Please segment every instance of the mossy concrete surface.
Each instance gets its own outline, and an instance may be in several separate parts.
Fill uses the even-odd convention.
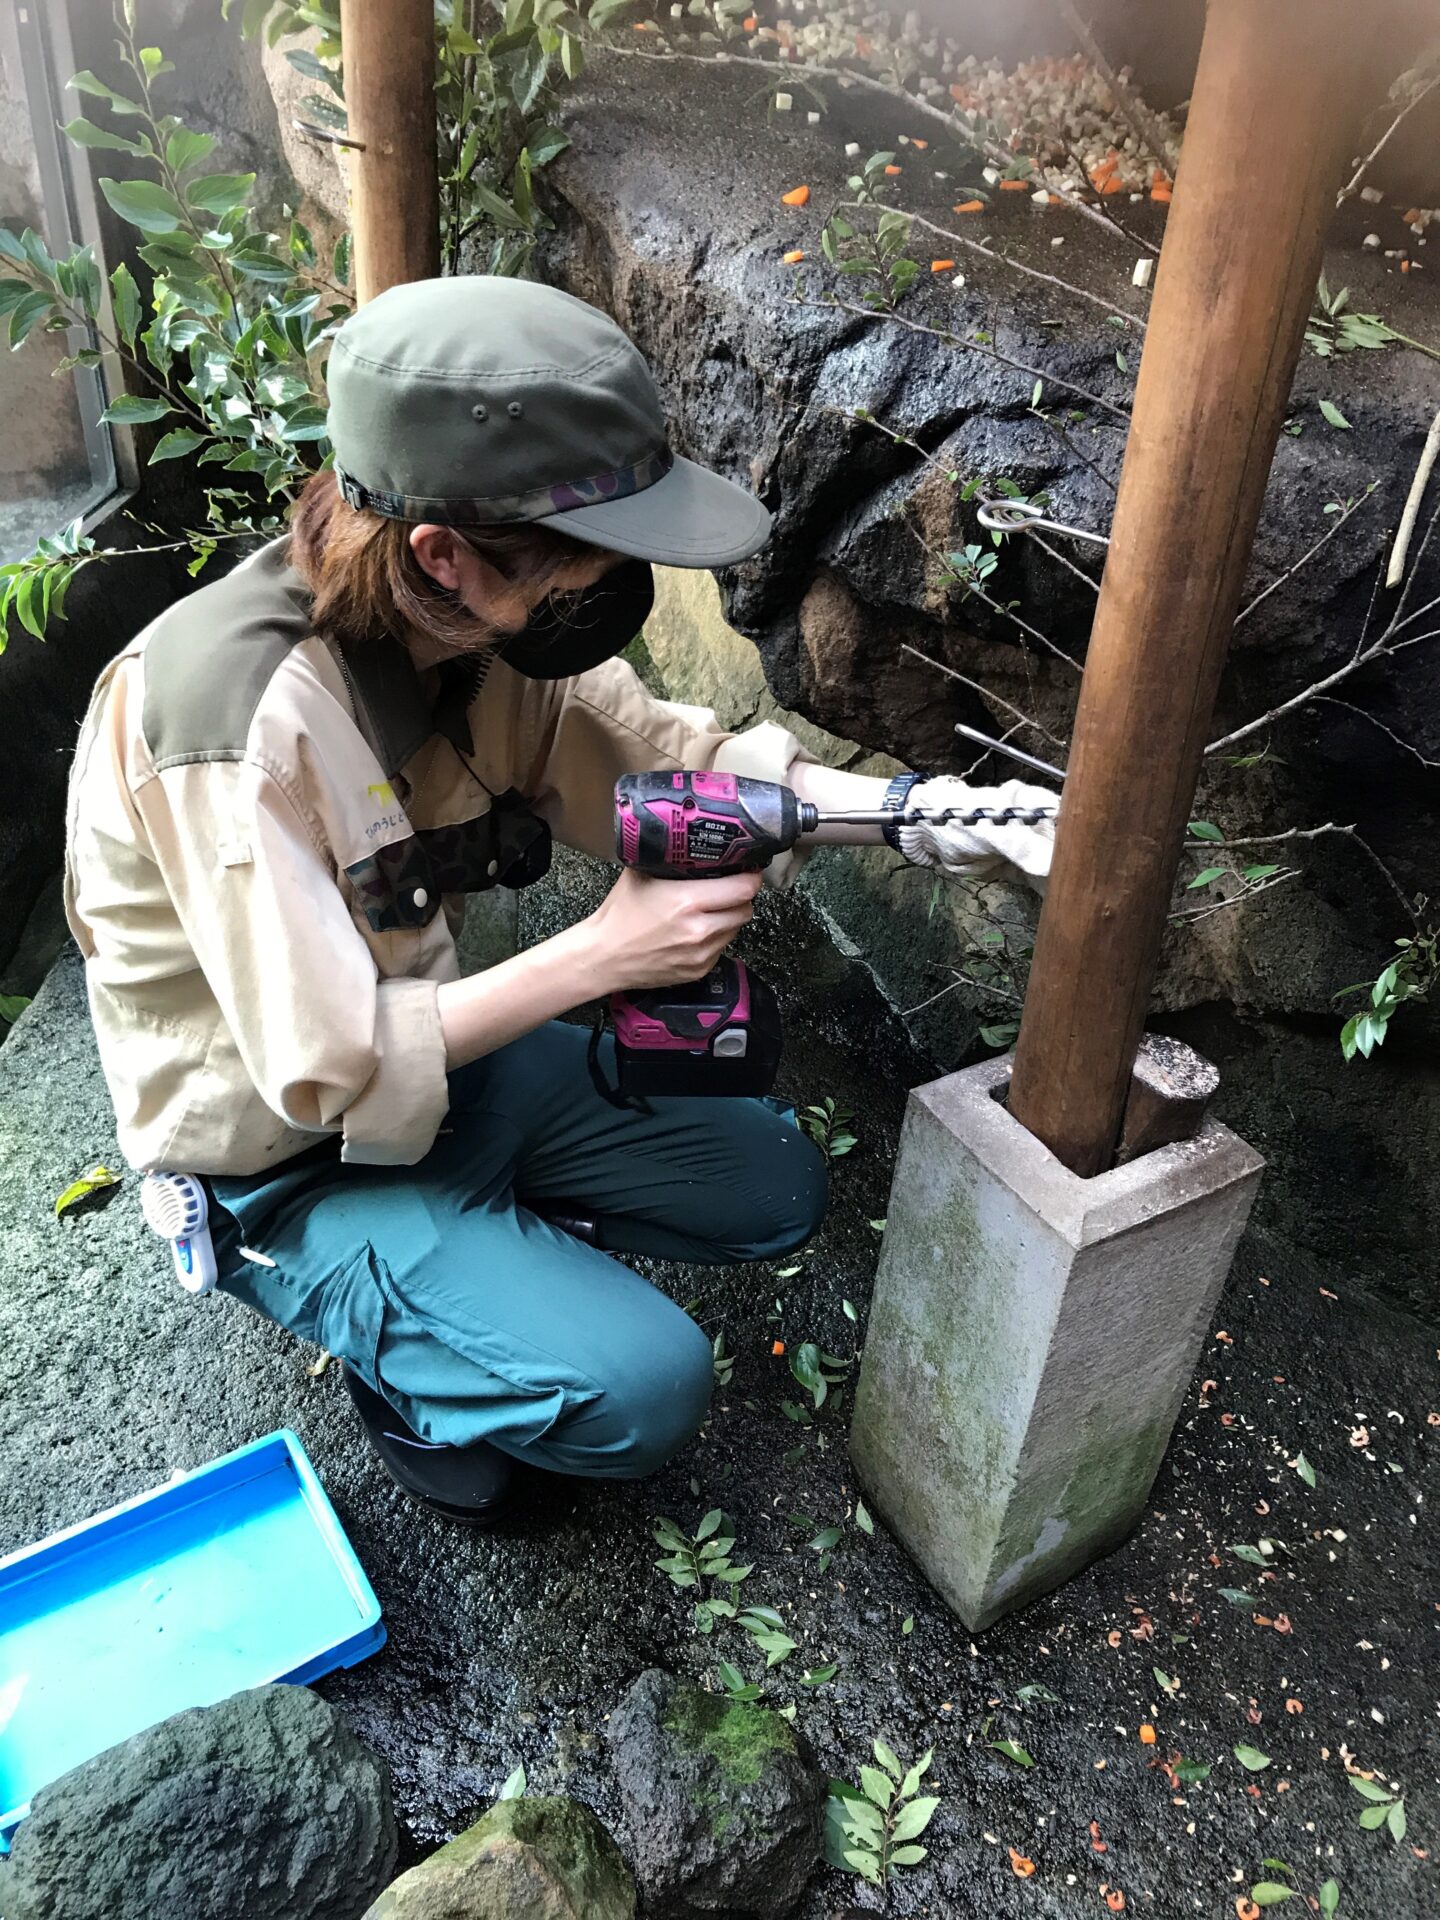
[[[851,1435],[852,1458],[881,1511],[967,1625],[976,1630],[1058,1586],[1123,1539],[1144,1509],[1207,1326],[1246,1222],[1263,1162],[1229,1130],[1208,1121],[1194,1139],[1162,1148],[1089,1181],[1073,1176],[1000,1104],[1009,1066],[992,1061],[913,1090],[901,1143]]]
[[[563,1797],[521,1798],[497,1802],[480,1820],[399,1879],[367,1910],[364,1920],[634,1920],[635,1886],[617,1846],[589,1808]]]

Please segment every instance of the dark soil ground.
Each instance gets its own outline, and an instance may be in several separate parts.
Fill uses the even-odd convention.
[[[0,1553],[15,1548],[283,1424],[298,1430],[384,1603],[391,1639],[377,1658],[321,1684],[392,1766],[411,1859],[464,1826],[520,1761],[534,1790],[576,1794],[625,1838],[603,1741],[607,1715],[639,1671],[656,1664],[702,1680],[724,1656],[789,1704],[827,1772],[853,1779],[880,1734],[907,1760],[934,1746],[930,1859],[894,1883],[893,1915],[1081,1915],[1121,1910],[1228,1920],[1254,1881],[1288,1877],[1311,1895],[1333,1877],[1346,1920],[1412,1920],[1440,1911],[1437,1698],[1440,1693],[1440,1578],[1426,1495],[1440,1441],[1436,1332],[1318,1283],[1258,1233],[1245,1242],[1146,1516],[1126,1545],[1057,1595],[972,1641],[877,1522],[873,1538],[857,1527],[842,1405],[802,1429],[782,1409],[805,1398],[771,1345],[815,1339],[842,1356],[859,1349],[906,1086],[930,1075],[858,966],[839,957],[796,900],[765,897],[747,951],[784,993],[790,1035],[782,1089],[804,1102],[830,1095],[854,1109],[859,1146],[834,1168],[832,1213],[799,1271],[657,1269],[653,1277],[724,1337],[735,1367],[700,1438],[655,1479],[638,1486],[535,1482],[511,1522],[494,1532],[461,1531],[415,1509],[369,1459],[335,1369],[310,1377],[315,1354],[220,1296],[196,1303],[181,1295],[140,1219],[133,1176],[109,1204],[57,1222],[52,1197],[96,1160],[118,1164],[74,952],[67,953],[0,1056],[0,1353]],[[663,1514],[690,1529],[715,1504],[733,1518],[748,1599],[780,1608],[800,1649],[767,1676],[738,1629],[695,1634],[688,1600],[656,1568],[651,1526]],[[596,874],[572,860],[524,905],[529,939],[586,909]],[[1407,1837],[1360,1830],[1347,1765],[1404,1789]],[[837,1872],[816,1878],[801,1920],[881,1903],[856,1880]],[[842,1541],[823,1572],[810,1534],[844,1522]],[[1166,1777],[1181,1756],[1212,1771],[1189,1785]],[[1265,1538],[1275,1546],[1263,1568],[1235,1554]],[[1253,1774],[1236,1762],[1237,1744],[1270,1756]],[[813,1689],[800,1673],[834,1662],[839,1672]],[[1026,1768],[991,1748],[1014,1741],[1034,1759]],[[1227,1603],[1222,1588],[1252,1593],[1255,1607]]]

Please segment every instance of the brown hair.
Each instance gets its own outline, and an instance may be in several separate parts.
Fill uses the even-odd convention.
[[[349,642],[412,629],[443,645],[463,650],[477,645],[476,618],[422,568],[408,541],[412,523],[353,508],[341,496],[332,470],[311,474],[291,511],[291,562],[313,595],[312,618],[315,628]],[[571,562],[596,550],[551,529],[530,525],[455,529],[472,548],[519,588],[541,586]]]

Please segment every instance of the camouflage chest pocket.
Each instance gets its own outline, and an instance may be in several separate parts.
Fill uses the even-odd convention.
[[[499,865],[495,824],[489,812],[449,826],[415,830],[411,835],[380,848],[345,869],[356,892],[357,902],[373,932],[414,931],[430,924],[445,894],[468,894],[495,886]]]

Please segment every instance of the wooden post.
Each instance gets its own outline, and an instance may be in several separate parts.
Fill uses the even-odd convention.
[[[357,302],[361,305],[391,285],[440,275],[440,244],[436,140],[434,16],[433,0],[341,0],[341,34],[349,133],[361,146],[350,153]]]
[[[1053,868],[1017,1047],[1009,1103],[1012,1114],[1074,1172],[1087,1177],[1112,1165],[1212,712],[1268,475],[1321,265],[1323,238],[1364,92],[1366,61],[1356,43],[1359,17],[1344,0],[1211,0],[1144,349],[1109,549],[1079,703]]]

